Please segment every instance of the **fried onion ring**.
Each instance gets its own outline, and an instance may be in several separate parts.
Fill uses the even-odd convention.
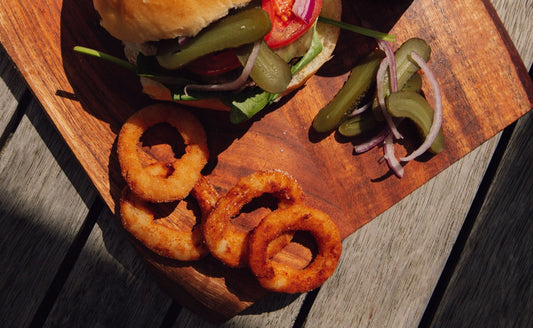
[[[121,221],[125,229],[146,247],[155,253],[165,257],[182,261],[189,261],[198,260],[204,257],[209,253],[204,243],[202,232],[199,225],[186,229],[180,228],[184,223],[179,211],[175,209],[164,218],[172,224],[165,224],[159,223],[155,218],[155,207],[162,206],[165,204],[150,203],[142,199],[135,194],[126,186],[122,193],[120,204]],[[200,208],[202,218],[205,218],[212,210],[218,198],[218,193],[203,175],[193,189],[191,193],[196,199]]]
[[[212,255],[230,267],[246,267],[248,260],[248,240],[250,232],[234,224],[230,221],[237,216],[245,205],[264,194],[271,194],[278,199],[277,208],[286,208],[303,201],[303,191],[294,178],[282,171],[272,170],[268,171],[259,171],[240,179],[238,183],[219,199],[215,208],[205,221],[203,229],[206,244]],[[289,243],[292,238],[291,233],[280,236],[271,252],[277,252]]]
[[[144,200],[152,202],[169,202],[182,199],[188,195],[200,177],[201,171],[207,162],[209,155],[206,138],[205,130],[195,116],[180,107],[173,104],[160,103],[145,107],[134,114],[124,123],[118,136],[117,151],[122,174],[132,192]],[[185,154],[180,158],[168,163],[158,162],[148,165],[152,168],[146,169],[138,153],[138,148],[142,135],[151,127],[157,124],[166,122],[175,128],[183,138],[185,145]],[[159,174],[150,174],[155,171]],[[154,169],[152,166],[160,167]]]
[[[302,293],[315,289],[324,283],[334,272],[341,254],[342,246],[339,231],[328,215],[316,209],[299,204],[287,208],[275,210],[265,217],[249,236],[249,266],[261,285],[266,289],[273,291],[287,293]],[[279,236],[288,231],[307,231],[312,235],[316,242],[318,250],[314,258],[308,266],[303,269],[297,269],[284,264],[273,261],[268,253],[268,245]]]

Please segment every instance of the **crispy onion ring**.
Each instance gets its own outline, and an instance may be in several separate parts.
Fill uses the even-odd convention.
[[[319,210],[299,204],[287,208],[275,210],[265,217],[249,236],[249,266],[261,285],[268,290],[286,293],[302,293],[315,289],[324,283],[334,272],[341,254],[342,248],[340,235],[336,226],[329,216]],[[307,231],[314,237],[319,251],[309,265],[303,269],[298,269],[273,261],[268,253],[268,245],[280,235],[289,231]]]
[[[303,192],[297,181],[285,172],[272,170],[270,171],[259,171],[240,179],[238,183],[219,199],[215,208],[206,220],[203,228],[206,244],[212,255],[230,267],[243,267],[247,265],[248,259],[248,245],[249,232],[233,224],[231,220],[239,214],[244,205],[264,194],[271,194],[279,200],[277,208],[286,208],[303,201]],[[292,234],[285,234],[277,240],[274,247],[270,252],[276,252],[288,244],[292,238]]]
[[[165,219],[176,224],[164,225],[156,221],[155,207],[163,205],[161,204],[150,203],[140,198],[127,187],[124,187],[120,201],[120,209],[122,225],[132,235],[146,247],[155,253],[165,257],[182,261],[191,261],[198,260],[206,256],[208,252],[203,240],[203,236],[199,224],[189,229],[183,229],[175,223],[183,223],[179,210],[174,209]],[[195,197],[202,213],[202,218],[205,218],[211,211],[218,198],[218,194],[212,185],[202,176],[193,189],[191,194]]]
[[[132,192],[145,200],[152,202],[169,202],[182,199],[188,195],[200,177],[201,171],[207,162],[209,155],[206,138],[205,130],[196,117],[187,111],[173,104],[162,103],[148,106],[133,114],[123,125],[118,137],[117,152],[122,174]],[[185,154],[180,158],[170,163],[157,162],[144,167],[137,151],[142,135],[151,127],[157,124],[166,122],[177,129],[185,142]],[[155,171],[159,174],[150,174]],[[164,170],[165,174],[161,174]]]
[[[202,217],[206,219],[213,209],[214,209],[219,198],[219,194],[213,185],[209,182],[207,178],[202,175],[192,190],[191,194],[197,201],[199,206],[202,213]]]

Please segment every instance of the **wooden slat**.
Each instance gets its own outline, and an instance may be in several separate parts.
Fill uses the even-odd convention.
[[[533,167],[531,163],[533,159],[533,115],[529,114],[518,122],[504,157],[475,223],[457,267],[434,318],[432,327],[452,327],[456,326],[471,327],[531,327],[533,323],[533,283],[531,279],[533,275],[533,197]]]
[[[277,327],[281,328],[286,327],[293,327],[296,319],[298,316],[305,298],[307,294],[297,295],[288,295],[272,293],[265,296],[241,313],[227,320],[221,325],[211,323],[204,317],[194,313],[184,307],[173,326],[174,328],[189,327],[202,328],[225,327]]]
[[[27,90],[25,82],[15,69],[13,65],[7,56],[4,49],[0,45],[0,136],[2,136],[6,127],[11,120],[11,118],[17,107],[19,101],[24,91]]]
[[[77,326],[81,323],[87,327],[160,327],[172,301],[157,285],[147,270],[143,262],[137,255],[113,214],[106,208],[101,213],[93,229],[52,310],[44,326],[51,327],[72,327]]]
[[[0,310],[1,326],[10,327],[25,327],[32,319],[60,266],[88,211],[86,202],[92,202],[96,196],[96,192],[67,148],[43,114],[42,109],[36,102],[32,102],[16,131],[0,155],[0,233],[0,289],[2,293],[0,300]]]

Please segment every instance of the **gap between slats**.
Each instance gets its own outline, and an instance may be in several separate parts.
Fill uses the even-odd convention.
[[[33,97],[29,89],[26,89],[23,94],[19,102],[15,111],[10,119],[3,132],[0,136],[0,155],[7,144],[9,140],[14,133],[21,121],[24,115],[26,109],[29,105]]]

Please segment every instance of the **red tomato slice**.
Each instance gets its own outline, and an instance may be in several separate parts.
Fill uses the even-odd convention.
[[[315,5],[312,16],[308,24],[307,23],[292,13],[292,7],[295,0],[262,0],[262,7],[269,15],[273,26],[271,31],[265,36],[265,40],[270,48],[276,48],[288,45],[308,31],[312,26],[318,17],[322,7],[322,0],[310,0],[315,1]]]
[[[197,59],[187,65],[187,68],[191,71],[197,74],[206,75],[217,75],[222,74],[242,66],[235,53],[233,49],[228,49],[222,51],[210,54]]]

